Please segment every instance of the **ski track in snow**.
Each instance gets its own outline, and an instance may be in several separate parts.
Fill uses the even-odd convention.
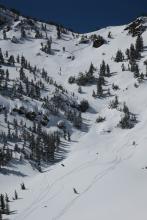
[[[51,219],[53,220],[57,220],[61,218],[72,206],[75,202],[83,196],[84,196],[84,194],[92,188],[94,184],[95,184],[104,177],[109,174],[109,172],[113,171],[119,164],[125,160],[126,160],[130,159],[133,155],[134,151],[132,153],[125,158],[122,159],[121,156],[117,157],[116,155],[116,159],[114,161],[113,165],[109,167],[105,170],[100,173],[99,173],[95,176],[91,182],[91,184],[87,186],[83,192],[82,192],[74,199],[64,207],[64,209],[55,217]]]
[[[41,192],[27,208],[14,219],[17,220],[22,220],[26,219],[36,211],[36,209],[41,207],[43,206],[55,198],[59,195],[60,191],[62,191],[64,187],[62,186],[61,185],[61,189],[54,195],[48,198],[49,194],[53,187],[54,187],[59,183],[60,185],[60,181],[73,174],[74,173],[81,171],[84,169],[94,166],[98,166],[99,165],[98,158],[94,159],[96,160],[86,162],[75,168],[69,172],[62,176],[57,179],[50,185],[48,181],[47,175],[48,174],[44,173],[44,177],[48,183],[44,190],[43,188],[41,191]],[[122,162],[129,159],[133,156],[135,148],[137,147],[135,147],[131,149],[132,152],[128,155],[126,157],[122,158],[120,153],[127,148],[129,147],[125,144],[122,148],[118,150],[117,148],[116,153],[116,155],[114,160],[108,163],[109,167],[99,173],[97,173],[89,185],[77,196],[67,204],[57,216],[52,218],[52,220],[56,220],[63,216],[72,206],[75,202],[83,196],[84,196],[84,194],[92,188],[94,184],[95,184],[100,180],[107,175],[112,171]],[[98,162],[95,164],[93,163]]]

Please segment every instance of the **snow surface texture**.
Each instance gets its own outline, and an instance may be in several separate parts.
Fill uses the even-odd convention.
[[[146,207],[147,201],[147,172],[144,168],[147,164],[147,149],[146,145],[147,139],[147,83],[145,79],[136,89],[134,86],[135,80],[132,72],[126,71],[122,72],[121,67],[121,63],[116,63],[112,58],[120,48],[123,52],[136,40],[123,29],[127,26],[112,27],[108,27],[94,33],[101,35],[109,42],[97,49],[92,47],[92,43],[86,44],[79,44],[79,40],[81,36],[74,38],[71,33],[61,39],[57,40],[55,26],[48,25],[48,33],[53,39],[53,43],[52,47],[55,51],[55,55],[48,55],[40,50],[40,39],[25,40],[19,44],[15,44],[8,40],[0,40],[0,48],[7,51],[16,57],[18,53],[23,55],[35,65],[40,68],[44,68],[49,72],[50,76],[69,91],[75,93],[79,100],[86,99],[90,102],[90,108],[88,112],[83,114],[83,116],[87,129],[80,131],[73,129],[72,140],[68,147],[68,155],[62,162],[48,167],[41,173],[32,169],[31,165],[26,160],[22,163],[17,162],[13,163],[8,167],[11,171],[8,176],[0,173],[0,192],[3,193],[7,192],[10,197],[14,195],[14,190],[17,190],[20,199],[11,203],[11,210],[16,210],[15,214],[9,216],[9,220],[38,220],[42,219],[55,220],[98,220],[96,219],[105,220],[147,220],[147,211]],[[108,85],[113,95],[117,95],[121,103],[126,102],[131,112],[137,114],[138,123],[131,129],[120,129],[117,125],[121,117],[121,113],[115,109],[109,109],[109,102],[115,97],[110,97],[102,99],[92,98],[92,91],[96,89],[95,85],[82,87],[82,93],[78,94],[78,87],[76,84],[70,85],[68,81],[69,76],[76,76],[80,72],[88,71],[91,61],[98,69],[103,59],[110,65],[111,72],[115,73],[112,77],[108,78]],[[139,62],[140,71],[145,73],[145,67],[143,63],[146,58],[147,54],[145,49]],[[15,30],[15,26],[18,24],[14,22],[12,29],[7,34],[8,37],[16,36],[20,33]],[[102,123],[95,123],[96,119],[99,115],[106,117],[106,120]],[[20,183],[24,181],[27,188],[25,191],[20,190]],[[112,91],[112,83],[117,84],[121,90]],[[144,45],[147,46],[147,30],[143,34]],[[74,61],[66,58],[71,54],[75,57]],[[1,102],[6,102],[10,105],[12,104],[1,96]],[[107,36],[110,30],[114,38],[110,39]],[[17,77],[14,69],[11,73],[11,77]],[[65,46],[65,53],[61,50]],[[74,193],[74,187],[78,193]],[[36,56],[37,52],[42,55]],[[61,76],[59,73],[61,67]]]

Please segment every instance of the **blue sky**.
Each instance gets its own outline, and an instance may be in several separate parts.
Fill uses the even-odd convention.
[[[71,28],[76,31],[81,32],[89,32],[98,28],[107,26],[112,25],[116,25],[123,24],[127,23],[133,19],[137,16],[143,13],[147,13],[147,0],[100,0],[102,1],[96,0],[91,0],[89,1],[83,0],[28,0],[0,0],[0,3],[13,8],[19,9],[22,13],[39,18],[48,20],[60,23],[66,26]]]

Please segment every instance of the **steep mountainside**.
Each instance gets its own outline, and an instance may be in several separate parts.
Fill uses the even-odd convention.
[[[137,219],[146,220],[147,213],[146,209],[147,197],[146,183],[147,179],[147,150],[146,146],[147,136],[147,39],[147,17],[141,17],[127,25],[104,28],[95,32],[82,35],[73,32],[61,26],[44,23],[18,15],[1,7],[0,12],[0,124],[0,211],[2,219],[19,220],[38,220],[42,219],[57,220],[71,220],[75,219],[82,220],[124,220]],[[5,194],[8,195],[10,202]]]

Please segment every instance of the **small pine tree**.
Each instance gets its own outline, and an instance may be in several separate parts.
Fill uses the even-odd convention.
[[[108,37],[108,38],[112,38],[111,30],[110,32],[109,30]]]
[[[124,58],[124,56],[121,50],[118,50],[116,54],[115,61],[116,62],[123,62]]]
[[[95,69],[94,65],[91,63],[90,66],[88,73],[92,75],[94,73]]]
[[[8,116],[8,112],[6,108],[4,112],[4,118],[6,124],[7,122]]]
[[[47,40],[47,51],[50,55],[52,51],[51,52],[52,39],[53,38],[51,38]]]
[[[82,87],[80,85],[78,88],[78,93],[82,93]]]
[[[9,81],[9,70],[7,68],[6,73],[6,80]]]
[[[19,199],[18,198],[18,195],[16,190],[15,189],[14,196],[15,200]]]
[[[71,139],[71,136],[69,130],[67,134],[68,136],[68,140],[70,143]]]
[[[125,71],[126,70],[125,67],[124,63],[121,65],[122,71]]]
[[[106,76],[109,77],[110,75],[110,68],[108,64],[106,66]]]
[[[110,102],[110,108],[115,109],[117,108],[119,103],[118,98],[116,95],[114,100]]]
[[[9,54],[7,50],[5,54],[6,58],[8,58]]]
[[[124,103],[123,108],[123,112],[127,114],[129,114],[129,109],[126,104],[127,103]]]
[[[139,77],[139,68],[138,64],[134,61],[132,62],[130,62],[131,68],[130,67],[131,72],[135,73],[134,74],[135,79],[136,78]]]
[[[140,54],[138,50],[137,52],[133,44],[131,44],[130,49],[130,60],[131,62],[139,58]]]
[[[144,74],[142,72],[140,75],[140,79],[143,80],[144,80]]]
[[[24,190],[26,189],[25,184],[23,182],[21,185],[21,189]]]
[[[96,94],[94,90],[93,89],[92,95],[95,99],[96,95]]]
[[[128,61],[130,58],[130,50],[127,48],[125,53],[127,57]]]
[[[131,129],[133,126],[134,128],[134,126],[137,122],[136,117],[135,115],[130,113],[129,110],[129,109],[124,102],[123,112],[124,114],[119,123],[119,126],[123,129]]]
[[[18,54],[17,59],[17,63],[20,63],[20,58]]]
[[[59,25],[57,27],[57,39],[61,39],[61,29]]]
[[[21,38],[26,38],[26,32],[24,28],[25,27],[21,27]]]
[[[100,76],[105,76],[106,74],[106,65],[104,60],[103,60],[101,65],[100,66]]]
[[[0,196],[0,202],[2,211],[4,211],[6,206],[4,196],[2,193]]]
[[[1,48],[0,49],[0,64],[4,64],[4,60]]]
[[[97,82],[97,95],[98,97],[102,97],[103,93],[102,84],[100,78],[99,78]]]
[[[7,39],[7,35],[5,30],[3,30],[3,39],[6,40]]]
[[[12,55],[11,55],[8,60],[8,62],[9,64],[14,66],[15,62],[14,56]]]
[[[10,202],[9,198],[7,194],[7,192],[5,196],[5,201],[8,202]]]
[[[141,35],[138,35],[137,39],[136,40],[136,44],[135,45],[137,53],[138,52],[142,52],[144,47],[143,39]]]

